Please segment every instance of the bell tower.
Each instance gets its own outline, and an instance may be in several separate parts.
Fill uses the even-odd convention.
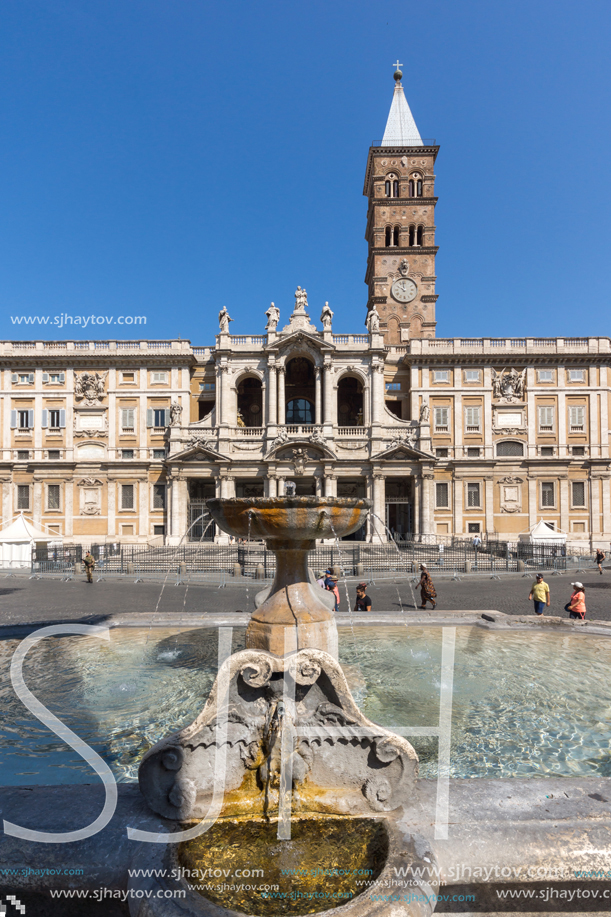
[[[365,280],[368,286],[368,313],[375,307],[380,317],[380,328],[387,344],[397,344],[415,338],[435,336],[435,282],[435,207],[437,199],[434,195],[434,165],[439,148],[434,141],[421,138],[403,91],[401,65],[396,61],[394,94],[383,139],[370,147],[363,192],[368,198],[367,226],[365,236],[368,243],[368,259]]]

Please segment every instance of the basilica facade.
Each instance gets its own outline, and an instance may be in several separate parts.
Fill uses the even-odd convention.
[[[3,525],[20,513],[70,543],[178,543],[185,533],[190,540],[227,538],[207,520],[205,501],[212,496],[282,496],[287,479],[295,482],[299,495],[365,496],[373,501],[373,516],[352,538],[377,541],[414,537],[435,542],[453,536],[489,535],[515,542],[542,518],[578,545],[608,545],[611,538],[611,460],[609,454],[609,377],[611,346],[609,338],[441,338],[436,336],[434,165],[439,147],[419,136],[398,73],[384,139],[368,151],[364,191],[368,201],[365,329],[356,334],[335,334],[331,307],[322,304],[319,322],[300,286],[286,320],[272,303],[255,334],[230,334],[228,310],[219,313],[219,333],[211,346],[196,346],[187,341],[14,341],[0,344],[3,445],[0,474]]]

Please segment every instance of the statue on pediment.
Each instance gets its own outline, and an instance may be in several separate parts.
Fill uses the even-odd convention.
[[[325,302],[321,315],[320,320],[323,326],[323,331],[332,331],[332,321],[334,313],[330,308],[328,302]]]

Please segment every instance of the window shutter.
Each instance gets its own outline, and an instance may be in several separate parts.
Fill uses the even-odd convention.
[[[34,373],[30,373],[29,376],[29,384],[33,384],[34,382]]]
[[[153,409],[149,408],[147,408],[147,428],[152,428],[154,425],[154,414]]]
[[[12,384],[17,384],[18,380],[18,374],[14,373],[12,373],[11,376],[11,380]]]
[[[479,428],[480,424],[480,416],[479,407],[466,407],[466,423],[467,429],[474,427]]]
[[[49,373],[43,373],[42,376],[42,382],[44,383],[48,383],[49,381]]]
[[[60,383],[63,384],[65,383],[65,373],[60,373]]]
[[[13,429],[17,427],[17,411],[15,410],[11,410],[11,419],[10,424]]]
[[[32,410],[28,410],[28,428],[33,430],[34,426],[34,411]]]
[[[170,409],[166,408],[164,414],[164,425],[165,427],[169,426],[170,422]]]
[[[43,408],[42,413],[42,428],[47,428],[48,426],[48,410]]]
[[[60,428],[65,428],[66,424],[66,413],[65,409],[60,409],[60,425],[59,423]]]

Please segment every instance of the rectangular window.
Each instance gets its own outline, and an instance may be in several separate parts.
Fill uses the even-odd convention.
[[[470,458],[479,458],[481,452],[480,448],[476,447],[468,447],[467,450],[467,457]]]
[[[34,373],[19,373],[17,378],[18,384],[34,384]]]
[[[31,429],[33,426],[33,411],[27,410],[19,410],[17,412],[18,428],[21,430]]]
[[[210,392],[214,392],[216,388],[216,387],[215,383],[206,382],[202,382],[201,384],[200,382],[200,390],[203,391]]]
[[[445,407],[436,407],[434,410],[435,430],[438,432],[448,432],[449,428],[449,408]]]
[[[135,408],[121,409],[121,429],[123,433],[130,433],[135,431]]]
[[[156,428],[165,428],[166,424],[166,415],[168,412],[163,408],[159,409],[153,409],[153,426]]]
[[[555,503],[555,486],[553,482],[542,482],[541,487],[541,507],[554,507]]]
[[[153,449],[153,459],[160,460],[164,460],[166,455],[165,449]]]
[[[154,525],[153,528],[153,534],[156,535],[164,535],[165,533],[165,526],[161,524],[162,525]]]
[[[19,461],[28,461],[30,457],[30,455],[29,450],[18,450],[17,455],[18,462]]]
[[[124,484],[121,488],[121,508],[124,510],[134,510],[134,484]]]
[[[585,481],[577,481],[572,483],[572,505],[576,507],[586,507],[586,498]]]
[[[121,379],[122,383],[127,384],[131,384],[135,382],[135,372],[123,372],[121,375]]]
[[[537,370],[537,379],[539,383],[549,383],[553,382],[553,370]]]
[[[387,392],[396,391],[400,391],[401,389],[401,383],[399,382],[386,382],[385,387]]]
[[[479,534],[480,532],[480,523],[468,523],[468,533],[471,534]]]
[[[121,450],[121,456],[123,460],[132,460],[134,457],[134,450],[132,449],[125,449]]]
[[[60,510],[60,484],[51,484],[47,486],[47,508],[50,510]]]
[[[585,447],[583,446],[573,446],[571,451],[573,455],[578,456],[585,456]]]
[[[165,484],[153,484],[153,509],[165,509],[166,501],[166,489]]]
[[[53,461],[54,460],[60,460],[61,455],[60,450],[49,450],[48,453],[48,459]]]
[[[449,488],[448,483],[442,482],[438,482],[436,485],[436,507],[445,508],[449,507]]]
[[[450,370],[435,370],[433,373],[433,381],[436,383],[446,383],[450,381]]]
[[[63,384],[65,379],[64,373],[49,373],[49,382],[52,384]]]
[[[575,370],[569,370],[568,377],[568,381],[572,383],[577,382],[585,382],[585,370],[581,369]]]
[[[60,429],[60,409],[51,409],[48,414],[49,420],[49,428],[54,429]]]
[[[538,412],[539,414],[539,432],[553,432],[554,428],[554,406],[539,406]]]
[[[151,382],[154,384],[166,384],[168,381],[168,373],[164,371],[158,371],[156,372],[152,372],[151,377]]]
[[[541,446],[540,453],[542,457],[554,457],[554,447],[550,446]]]
[[[29,510],[30,506],[30,490],[29,485],[17,485],[17,509],[22,510]]]
[[[448,458],[448,448],[436,448],[435,453],[437,458]]]
[[[479,406],[471,406],[465,408],[465,424],[467,433],[478,433],[481,429],[481,414]]]
[[[464,373],[464,379],[466,383],[480,383],[480,370],[466,370]]]
[[[467,483],[467,507],[480,507],[481,504],[480,499],[480,483]]]
[[[570,432],[584,432],[585,414],[585,406],[577,405],[571,405],[569,408],[569,420]]]

